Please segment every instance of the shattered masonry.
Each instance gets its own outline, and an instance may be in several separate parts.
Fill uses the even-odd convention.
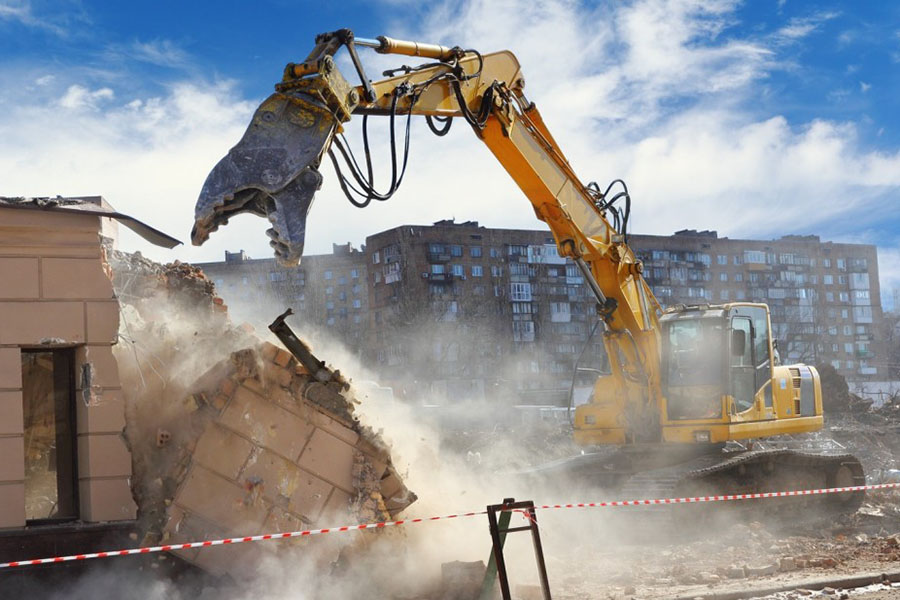
[[[414,500],[391,464],[390,453],[377,434],[363,427],[353,418],[353,398],[343,384],[317,382],[291,354],[229,323],[225,307],[201,271],[183,263],[162,267],[135,255],[115,254],[112,261],[116,282],[124,307],[123,331],[135,344],[118,347],[117,354],[128,389],[140,390],[128,399],[131,409],[126,434],[134,453],[135,489],[145,541],[170,543],[390,519]],[[213,573],[234,573],[247,564],[247,556],[275,549],[257,545],[219,549],[188,550],[180,556]],[[209,357],[204,375],[195,377],[204,357]],[[240,348],[220,358],[223,348]],[[155,364],[164,377],[145,367]]]

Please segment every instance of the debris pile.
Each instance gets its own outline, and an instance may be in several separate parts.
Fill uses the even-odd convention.
[[[256,336],[251,327],[234,327],[212,284],[200,270],[186,264],[159,265],[138,255],[113,252],[110,256],[114,284],[122,306],[121,337],[116,353],[127,404],[125,437],[132,452],[134,479],[132,486],[144,543],[175,543],[391,519],[415,500],[393,467],[390,452],[378,434],[363,426],[353,417],[354,399],[349,385],[345,381],[322,383],[288,352]],[[247,557],[275,549],[260,543],[232,547],[185,551],[180,556],[210,572],[236,574],[255,563]],[[316,558],[326,563],[337,559],[335,554]]]

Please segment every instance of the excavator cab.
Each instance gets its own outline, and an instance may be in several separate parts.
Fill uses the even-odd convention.
[[[768,307],[764,304],[733,303],[722,305],[680,306],[669,310],[659,319],[663,337],[661,343],[663,411],[661,417],[663,441],[696,442],[700,441],[719,442],[771,435],[818,430],[822,425],[821,391],[816,370],[806,365],[778,366],[772,335]]]

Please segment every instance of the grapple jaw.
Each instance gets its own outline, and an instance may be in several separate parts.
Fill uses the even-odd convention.
[[[229,218],[238,213],[249,213],[267,217],[272,226],[267,232],[278,262],[286,266],[297,265],[302,254],[307,214],[323,178],[317,169],[323,155],[329,146],[336,127],[336,121],[330,112],[310,98],[276,93],[265,100],[256,111],[244,136],[215,167],[207,177],[195,207],[195,221],[191,236],[193,245],[202,245],[219,226],[227,224]]]

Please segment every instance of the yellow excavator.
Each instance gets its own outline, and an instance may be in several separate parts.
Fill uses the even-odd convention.
[[[406,170],[411,117],[423,116],[434,134],[444,135],[454,120],[463,119],[509,173],[553,235],[560,255],[575,262],[595,297],[611,373],[597,378],[590,401],[574,410],[574,437],[578,443],[592,448],[614,445],[619,451],[588,453],[549,468],[642,494],[671,497],[707,493],[740,493],[862,485],[866,479],[858,459],[848,455],[757,445],[762,438],[820,430],[823,426],[822,397],[818,372],[808,365],[779,365],[767,305],[741,302],[714,305],[680,306],[663,310],[642,276],[643,266],[626,242],[630,197],[619,179],[605,189],[579,180],[533,103],[524,96],[524,80],[517,58],[508,50],[485,55],[473,50],[380,37],[376,39],[357,38],[347,29],[317,36],[315,47],[302,63],[288,63],[274,93],[259,106],[243,138],[211,171],[198,198],[192,240],[198,246],[233,214],[248,212],[267,217],[273,227],[267,231],[279,262],[296,265],[302,254],[307,212],[322,181],[319,167],[326,154],[333,163],[345,194],[357,206],[387,199],[396,191]],[[386,192],[374,189],[366,120],[376,115],[391,119],[392,179]],[[424,63],[385,71],[383,80],[369,81],[357,52],[359,48],[426,59]],[[343,137],[343,124],[361,114],[366,163],[356,160]],[[863,499],[861,491],[822,496],[819,502],[843,512],[854,511]],[[352,86],[338,67],[333,55],[345,47],[360,83]],[[394,131],[398,118],[405,136],[400,152]]]

